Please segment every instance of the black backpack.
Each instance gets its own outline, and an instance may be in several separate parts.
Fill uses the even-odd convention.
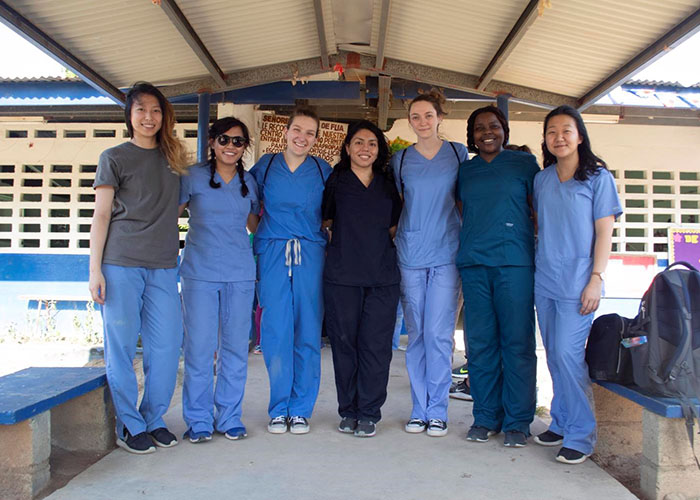
[[[698,417],[692,398],[700,398],[700,272],[687,262],[677,262],[670,265],[655,277],[641,301],[638,315],[635,319],[633,327],[637,335],[646,336],[647,342],[630,349],[632,359],[634,380],[635,384],[653,394],[679,399],[685,419],[691,446],[693,442],[693,419]],[[686,269],[671,269],[680,265]]]
[[[623,339],[635,336],[630,328],[634,320],[615,314],[608,314],[596,318],[592,325],[586,346],[585,359],[589,369],[589,374],[592,379],[612,382],[624,385],[633,384],[633,373],[630,349],[623,346]]]

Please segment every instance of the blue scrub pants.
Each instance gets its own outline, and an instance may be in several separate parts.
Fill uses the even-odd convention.
[[[268,240],[258,257],[258,299],[262,309],[261,326],[261,345],[270,381],[270,400],[268,410],[270,418],[281,416],[299,416],[310,418],[318,395],[320,380],[320,350],[323,313],[322,294],[322,277],[325,254],[324,245],[301,239],[300,263],[287,266],[285,256],[287,240]]]
[[[241,418],[247,371],[248,347],[255,285],[255,281],[225,282],[211,282],[181,277],[185,329],[184,344],[185,366],[183,388],[183,418],[192,432],[225,432],[234,428],[244,428]],[[216,388],[214,388],[213,361],[216,353]]]
[[[453,342],[459,292],[459,275],[455,265],[445,265],[429,268],[411,269],[400,266],[401,276],[401,296],[408,339],[406,355],[406,365],[410,382],[413,405],[411,417],[423,420],[438,419],[447,421],[448,396],[451,383],[451,369]]]
[[[465,307],[464,319],[469,351],[468,366],[471,391],[474,402],[473,409],[474,425],[497,431],[520,431],[530,436],[529,425],[533,421],[536,407],[536,350],[533,294],[534,280],[534,268],[529,266],[505,266],[501,267],[469,266],[460,269]]]
[[[591,384],[585,358],[585,347],[593,319],[594,313],[583,316],[579,313],[581,306],[579,302],[555,300],[536,293],[535,298],[538,320],[547,356],[547,361],[553,384],[553,397],[550,411],[552,419],[549,430],[564,436],[563,446],[590,455],[593,451],[596,440],[596,425]]]
[[[132,436],[166,426],[162,418],[169,406],[175,386],[183,335],[181,307],[177,284],[177,269],[154,269],[103,264],[102,269],[106,284],[106,302],[101,308],[104,328],[105,360],[107,378],[114,403],[117,420],[117,434],[122,437],[124,425]],[[143,346],[144,394],[138,409],[138,386],[133,364],[139,333]]]

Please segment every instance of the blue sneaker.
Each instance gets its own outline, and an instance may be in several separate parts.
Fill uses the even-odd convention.
[[[199,432],[195,432],[191,429],[188,429],[183,435],[183,439],[187,439],[192,443],[199,443],[209,441],[212,439],[212,433],[204,431]]]
[[[245,427],[233,427],[224,433],[225,437],[230,440],[238,440],[243,439],[247,437],[247,435]]]

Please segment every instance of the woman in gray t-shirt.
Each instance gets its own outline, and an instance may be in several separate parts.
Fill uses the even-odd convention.
[[[179,176],[186,172],[187,152],[184,144],[173,136],[174,111],[161,92],[149,83],[139,82],[127,92],[125,116],[131,140],[101,153],[94,183],[96,202],[90,236],[90,270],[89,287],[93,300],[101,305],[104,333],[106,373],[116,412],[118,445],[130,452],[140,454],[155,452],[155,446],[168,447],[178,444],[175,436],[168,431],[162,418],[169,405],[174,389],[182,340],[182,318],[177,282]],[[139,334],[143,344],[144,396],[137,410],[138,387],[133,365]]]

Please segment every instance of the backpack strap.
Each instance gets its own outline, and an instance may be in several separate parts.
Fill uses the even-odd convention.
[[[265,172],[263,178],[263,183],[262,181],[263,186],[264,186],[270,167],[274,159],[277,155],[279,153],[275,153],[271,155],[271,156],[266,167]]]
[[[326,180],[324,180],[323,173],[319,163],[316,157],[312,155],[311,156],[311,157],[314,161],[316,165],[323,184],[325,187]]]
[[[264,185],[271,165],[274,159],[277,155],[279,153],[274,153],[270,158],[266,167],[262,183],[264,187]],[[316,165],[323,184],[325,187],[325,181],[323,177],[323,173],[319,163],[316,157],[312,156],[311,157]]]
[[[453,142],[452,141],[448,141],[457,159],[458,165],[458,167],[461,163],[461,160],[458,153],[456,148]]]

